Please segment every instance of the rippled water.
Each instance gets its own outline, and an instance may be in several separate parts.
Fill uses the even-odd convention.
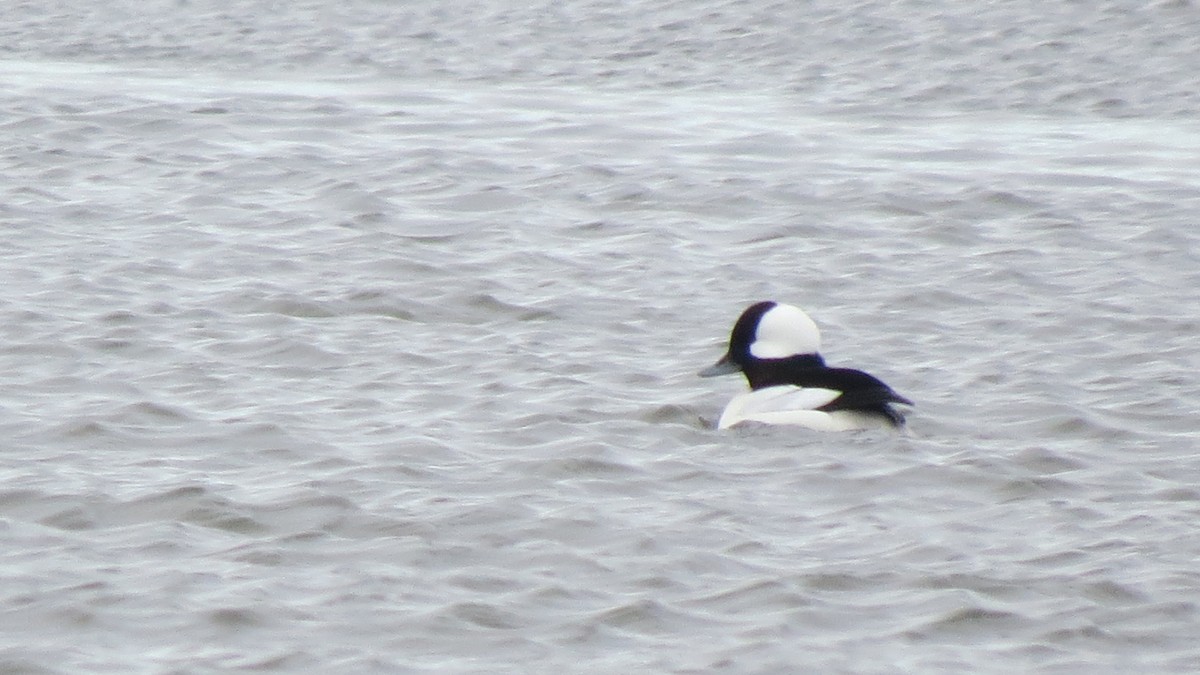
[[[1198,382],[1200,157],[1200,13],[1189,3],[996,4],[860,3],[484,3],[461,9],[437,3],[83,3],[2,5],[0,265],[0,532],[4,536],[0,672],[122,672],[1188,672],[1200,661]],[[784,428],[711,429],[739,380],[699,380],[744,305],[767,297],[802,305],[823,328],[828,360],[869,370],[917,402],[907,433],[827,434]]]

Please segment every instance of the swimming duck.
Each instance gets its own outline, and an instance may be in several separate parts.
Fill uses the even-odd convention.
[[[904,416],[894,405],[914,405],[876,377],[856,369],[827,367],[820,353],[820,332],[810,317],[798,307],[765,300],[749,306],[739,317],[732,330],[726,354],[714,364],[698,373],[702,378],[742,372],[752,390],[736,396],[726,405],[716,426],[722,430],[744,422],[798,425],[825,431],[840,431],[884,427],[898,428],[904,426]]]

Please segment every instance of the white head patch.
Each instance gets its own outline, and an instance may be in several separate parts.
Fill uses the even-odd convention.
[[[794,306],[783,304],[777,304],[761,316],[755,332],[755,340],[750,346],[750,354],[761,359],[778,359],[797,355],[818,354],[820,347],[820,334],[816,325],[806,313]]]

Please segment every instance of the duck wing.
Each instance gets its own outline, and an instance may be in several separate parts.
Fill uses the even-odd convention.
[[[838,391],[839,395],[818,408],[823,411],[830,412],[845,410],[878,414],[888,419],[894,426],[902,426],[904,422],[904,415],[891,406],[893,404],[914,405],[910,400],[900,395],[880,380],[862,371],[853,369],[834,368],[813,371],[804,378],[805,386],[818,386]]]
[[[803,387],[791,385],[779,385],[752,391],[742,395],[746,412],[768,412],[794,410],[819,410],[837,400],[844,393],[836,390],[816,387]]]
[[[750,391],[734,397],[725,408],[718,422],[718,428],[726,428],[743,421],[755,421],[779,424],[804,424],[811,427],[805,420],[811,417],[828,417],[820,408],[839,398],[842,392],[827,389],[798,387],[793,385],[779,385]]]
[[[869,408],[884,404],[895,403],[907,405],[914,405],[911,401],[897,393],[882,381],[869,374],[859,370],[844,368],[823,368],[809,370],[796,377],[796,385],[806,388],[816,388],[835,391],[840,394],[827,402],[819,405],[819,409],[830,411],[836,410]]]

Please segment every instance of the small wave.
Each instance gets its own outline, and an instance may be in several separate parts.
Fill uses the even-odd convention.
[[[1019,629],[1028,627],[1029,622],[1026,617],[1016,613],[979,606],[971,606],[953,610],[912,632],[912,636],[919,639],[961,639],[966,636],[981,635],[991,638],[1013,632]]]
[[[706,420],[695,410],[688,406],[673,404],[664,404],[651,409],[638,415],[638,419],[651,424],[680,424],[698,428],[710,428],[714,426],[713,422]]]
[[[680,626],[701,623],[698,616],[673,609],[662,603],[649,599],[641,599],[608,609],[593,617],[593,621],[609,627],[631,632],[651,635],[675,631]]]

